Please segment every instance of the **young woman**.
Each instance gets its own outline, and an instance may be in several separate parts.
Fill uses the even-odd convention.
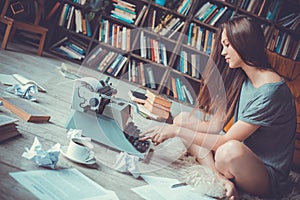
[[[236,187],[253,195],[279,197],[288,185],[288,177],[293,154],[296,125],[296,113],[292,95],[284,80],[270,67],[265,50],[265,39],[261,27],[251,19],[245,16],[237,16],[227,22],[223,23],[216,34],[214,51],[211,56],[213,61],[206,68],[206,72],[203,76],[205,84],[199,95],[197,108],[201,107],[212,115],[209,121],[199,119],[191,113],[181,113],[175,117],[173,124],[156,127],[142,134],[144,139],[151,139],[156,145],[170,138],[181,137],[187,144],[191,144],[188,148],[190,153],[196,157],[198,162],[211,168],[225,184],[226,196],[233,199],[237,196]],[[215,134],[222,131],[224,125],[234,116],[234,123],[225,134]],[[221,79],[215,78],[219,72]]]

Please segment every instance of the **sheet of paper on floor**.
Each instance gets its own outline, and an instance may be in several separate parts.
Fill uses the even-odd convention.
[[[147,200],[154,200],[152,199],[161,200],[192,200],[197,199],[208,200],[212,200],[215,199],[202,194],[194,192],[192,187],[188,185],[174,188],[171,187],[175,184],[181,183],[180,182],[180,181],[176,179],[161,177],[156,176],[142,175],[142,177],[148,184],[148,185],[132,188],[132,190],[142,197]]]
[[[115,192],[106,189],[96,183],[80,172],[74,168],[69,169],[57,170],[39,170],[31,171],[13,172],[9,174],[15,179],[22,185],[40,199],[45,200],[56,200],[81,199],[114,200],[119,200]]]

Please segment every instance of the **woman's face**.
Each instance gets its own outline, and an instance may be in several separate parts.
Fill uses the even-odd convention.
[[[225,59],[228,64],[230,68],[237,68],[241,67],[244,63],[236,51],[232,46],[229,41],[227,37],[226,30],[223,30],[221,37],[221,43],[223,48],[222,49],[221,55],[225,57]]]

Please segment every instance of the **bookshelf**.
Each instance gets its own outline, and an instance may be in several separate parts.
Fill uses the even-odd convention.
[[[218,24],[236,14],[244,14],[259,21],[264,29],[267,41],[267,49],[279,56],[295,62],[299,62],[299,47],[300,11],[299,1],[295,0],[284,1],[280,0],[213,0],[209,1],[197,0],[166,1],[165,6],[158,5],[152,0],[142,0],[104,1],[106,7],[91,14],[86,0],[61,0],[59,9],[56,19],[56,25],[55,29],[59,34],[52,35],[50,51],[59,56],[126,81],[185,104],[193,105],[202,85],[201,75],[207,62],[214,43],[214,33]],[[177,89],[174,80],[181,83],[183,97],[179,98]],[[75,54],[69,52],[74,50]]]

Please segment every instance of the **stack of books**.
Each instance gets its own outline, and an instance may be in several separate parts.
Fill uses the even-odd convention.
[[[63,55],[71,59],[79,60],[83,60],[84,59],[86,55],[87,47],[84,43],[78,40],[75,40],[75,38],[72,38],[72,39],[66,36],[67,37],[64,37],[60,40],[51,46],[51,49],[56,53],[60,55]]]
[[[144,107],[153,114],[157,115],[160,118],[164,119],[168,119],[170,116],[170,110],[172,103],[172,102],[158,95],[151,92],[152,91],[147,90],[145,95],[146,95],[147,98],[145,102]]]
[[[16,136],[21,134],[17,130],[15,122],[18,121],[17,119],[10,117],[6,115],[0,115],[0,142],[2,142],[8,139]]]
[[[111,12],[111,16],[115,18],[130,24],[134,24],[134,22],[136,18],[136,7],[135,5],[122,0],[113,0],[113,6],[114,8]]]

